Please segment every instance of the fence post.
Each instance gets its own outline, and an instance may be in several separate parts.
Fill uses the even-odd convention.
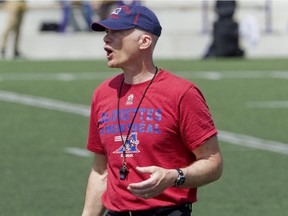
[[[209,8],[209,5],[208,0],[203,0],[202,3],[202,34],[206,34],[209,33],[209,21],[208,16],[209,10],[208,12]]]
[[[265,3],[265,8],[264,6],[265,14],[265,33],[268,33],[266,34],[272,33],[272,1],[270,0],[266,0]]]

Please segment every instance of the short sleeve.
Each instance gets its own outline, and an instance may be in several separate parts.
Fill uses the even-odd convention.
[[[98,115],[95,109],[95,94],[97,93],[94,93],[92,100],[91,107],[90,118],[88,134],[87,149],[95,153],[104,154],[105,154],[105,151],[101,142],[101,141],[98,124]]]
[[[196,86],[192,86],[183,96],[179,105],[180,125],[180,132],[182,136],[183,142],[187,145],[189,149],[193,150],[197,148],[198,146],[202,144],[208,139],[217,133],[211,114],[207,105],[204,97],[200,90]]]

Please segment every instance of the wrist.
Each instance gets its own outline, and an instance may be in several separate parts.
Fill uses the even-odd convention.
[[[174,187],[181,187],[185,182],[186,178],[184,172],[183,173],[182,169],[178,168],[176,170],[178,175],[177,176],[174,182]]]
[[[174,187],[175,185],[175,180],[177,179],[178,175],[178,173],[176,169],[170,169],[168,174],[169,178],[168,176],[168,182],[170,187]]]

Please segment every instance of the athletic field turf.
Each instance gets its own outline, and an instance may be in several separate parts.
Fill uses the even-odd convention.
[[[93,90],[101,81],[119,72],[107,68],[105,61],[84,60],[74,61],[0,61],[0,200],[0,216],[65,216],[80,215],[82,209],[87,177],[94,157],[85,150],[90,100]],[[222,178],[217,182],[199,189],[198,201],[193,207],[193,216],[269,216],[274,215],[283,216],[287,215],[288,197],[287,175],[288,149],[288,59],[238,60],[219,59],[206,61],[178,60],[157,60],[156,65],[195,82],[204,93],[219,132],[219,139],[224,158],[224,172]]]

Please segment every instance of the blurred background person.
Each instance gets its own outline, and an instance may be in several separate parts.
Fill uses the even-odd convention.
[[[213,40],[207,51],[204,56],[204,58],[215,57],[244,57],[244,52],[239,46],[239,27],[238,23],[234,21],[233,16],[237,7],[236,0],[229,0],[225,1],[221,0],[217,0],[215,3],[215,11],[219,18],[214,22],[213,29]]]
[[[60,24],[60,32],[66,32],[68,27],[71,27],[73,31],[88,31],[90,30],[90,26],[92,22],[93,16],[93,9],[91,5],[91,2],[86,0],[60,0],[60,2],[62,9],[63,17],[62,15],[62,20]],[[84,20],[85,27],[82,27],[79,23],[79,17],[78,15],[74,13],[78,10],[82,16]]]
[[[108,17],[112,11],[115,7],[117,2],[116,0],[102,0],[97,6],[97,10],[96,8],[97,16],[98,14],[100,20],[108,18]]]
[[[141,0],[118,0],[117,2],[118,6],[128,5],[131,6],[137,6],[141,5]]]
[[[19,43],[21,30],[21,26],[23,22],[23,17],[27,8],[26,3],[24,0],[6,0],[4,3],[4,8],[7,12],[7,23],[6,27],[3,32],[1,39],[0,47],[1,49],[1,54],[3,58],[5,58],[7,53],[7,47],[9,36],[13,36],[13,58],[17,58],[22,57],[19,50]]]

